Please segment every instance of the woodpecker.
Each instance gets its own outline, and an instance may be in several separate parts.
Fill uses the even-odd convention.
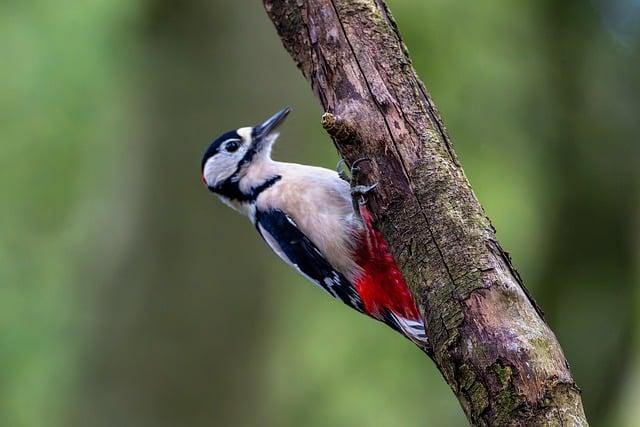
[[[374,228],[371,214],[363,203],[353,204],[351,185],[335,171],[324,168],[276,161],[271,158],[272,147],[279,135],[278,129],[291,110],[285,108],[257,126],[240,128],[225,133],[211,143],[203,155],[201,166],[202,182],[224,203],[249,218],[265,242],[284,261],[328,294],[354,309],[386,324],[409,339],[426,352],[427,340],[424,325],[414,300],[380,232]]]

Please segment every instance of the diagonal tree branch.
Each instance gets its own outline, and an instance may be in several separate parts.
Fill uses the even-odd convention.
[[[399,265],[419,305],[431,344],[432,358],[458,398],[470,422],[475,425],[587,425],[580,396],[560,346],[505,252],[495,238],[495,232],[468,183],[436,107],[413,68],[393,18],[382,0],[264,0],[266,10],[287,49],[303,73],[327,113],[323,117],[323,124],[343,158],[350,164],[362,157],[372,160],[364,174],[368,182],[379,182],[368,204]]]

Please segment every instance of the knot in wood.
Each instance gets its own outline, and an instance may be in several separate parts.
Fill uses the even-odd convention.
[[[350,145],[354,143],[356,133],[354,128],[350,125],[341,117],[328,112],[325,112],[322,117],[322,125],[329,135],[334,139],[337,144]]]

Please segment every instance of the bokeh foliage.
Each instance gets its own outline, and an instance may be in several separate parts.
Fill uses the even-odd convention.
[[[0,426],[115,425],[278,425],[457,426],[465,422],[457,403],[432,364],[420,352],[387,329],[332,302],[275,259],[246,220],[219,204],[199,183],[199,157],[209,140],[224,130],[253,123],[285,104],[295,108],[274,155],[280,159],[333,167],[337,155],[318,124],[321,112],[307,85],[284,50],[258,2],[189,0],[0,2],[0,187],[2,191],[0,255]],[[634,0],[553,1],[389,0],[415,64],[440,108],[471,183],[560,340],[584,394],[585,409],[593,425],[636,425],[640,385],[638,294],[638,173],[640,122],[640,5]]]

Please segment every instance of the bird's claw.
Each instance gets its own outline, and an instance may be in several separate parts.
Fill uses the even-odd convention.
[[[359,158],[353,162],[347,174],[346,170],[347,162],[343,159],[339,160],[336,166],[336,169],[341,179],[351,183],[351,194],[354,201],[354,209],[358,212],[357,205],[363,206],[366,202],[364,197],[372,191],[378,184],[377,182],[371,185],[364,185],[358,184],[358,176],[360,171],[359,164],[365,161],[372,161],[368,158]]]
[[[364,161],[371,161],[371,159],[364,157],[356,160],[355,160],[351,166],[350,172],[351,172],[352,179],[356,176],[360,169],[358,165]]]
[[[359,184],[359,174],[361,170],[359,166],[362,162],[368,161],[371,162],[371,159],[364,157],[358,159],[353,162],[350,169],[351,175],[351,192],[354,203],[354,208],[358,211],[356,203],[361,206],[365,205],[366,201],[364,197],[372,191],[378,184],[377,182],[373,184],[369,185],[365,185]]]
[[[368,186],[364,185],[356,185],[351,188],[351,193],[356,196],[358,195],[363,196],[367,194],[372,190],[377,187],[378,183],[377,182]]]
[[[339,160],[336,166],[336,170],[340,177],[342,179],[349,182],[354,186],[355,186],[356,177],[360,169],[358,165],[364,161],[371,161],[371,159],[365,158],[360,158],[355,160],[349,169],[349,173],[346,172],[347,162],[343,159]]]
[[[368,185],[356,185],[351,188],[351,193],[353,198],[359,197],[358,201],[360,205],[364,205],[366,203],[365,196],[371,192],[371,191],[378,186],[378,182]]]

